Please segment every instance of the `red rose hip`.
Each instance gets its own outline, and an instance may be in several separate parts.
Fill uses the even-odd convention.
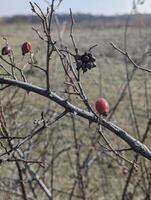
[[[1,54],[4,55],[9,55],[11,52],[12,51],[10,46],[4,46],[1,51]]]
[[[30,42],[24,42],[22,45],[21,50],[22,48],[22,55],[26,55],[24,54],[31,52],[32,46]]]
[[[99,114],[106,115],[109,111],[109,105],[106,99],[102,98],[98,98],[96,101],[95,105],[96,109]]]

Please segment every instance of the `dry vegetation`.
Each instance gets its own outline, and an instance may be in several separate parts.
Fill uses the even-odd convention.
[[[88,123],[89,122],[74,115],[74,119],[68,114],[50,127],[34,137],[21,147],[27,160],[40,160],[44,164],[44,168],[37,163],[33,164],[29,164],[36,173],[44,181],[56,200],[61,199],[69,199],[106,200],[110,199],[115,200],[122,199],[123,190],[125,186],[132,164],[129,163],[115,155],[112,151],[106,151],[105,143],[101,136],[99,139],[100,144],[97,143],[99,137],[96,124],[91,124],[90,128]],[[111,110],[107,118],[138,139],[142,138],[145,132],[150,117],[151,82],[150,73],[140,70],[136,70],[128,88],[124,91],[123,97],[112,116],[112,110],[118,99],[123,87],[127,83],[126,68],[126,62],[128,66],[128,74],[131,74],[134,68],[132,64],[122,55],[111,46],[110,42],[116,44],[119,48],[124,49],[124,42],[125,24],[119,28],[98,26],[90,27],[88,22],[87,24],[74,25],[74,36],[78,48],[82,54],[95,44],[99,45],[92,52],[96,57],[97,67],[81,75],[81,82],[92,106],[94,108],[95,101],[98,97],[102,96],[106,98],[110,104]],[[34,127],[35,120],[40,120],[42,111],[45,118],[49,119],[54,115],[63,109],[53,102],[34,94],[26,92],[16,88],[8,87],[7,89],[0,91],[0,98],[8,129],[10,136],[27,136]],[[15,58],[19,68],[23,68],[29,82],[44,87],[45,85],[44,73],[30,66],[25,66],[26,62],[30,59],[30,55],[22,57],[20,48],[23,41],[31,41],[36,58],[39,66],[44,67],[46,62],[46,51],[45,42],[40,40],[36,33],[32,29],[32,24],[8,24],[0,23],[0,47],[4,47],[4,41],[1,37],[6,37],[14,52]],[[128,28],[126,37],[127,51],[134,61],[144,67],[151,69],[150,48],[151,29],[142,27],[140,23],[138,26]],[[134,169],[127,192],[123,200],[134,199],[150,200],[150,195],[151,179],[150,161],[142,157],[137,160],[138,166],[138,170]],[[20,182],[15,162],[8,162],[3,161],[0,166],[0,196],[2,199],[13,200],[22,199],[20,186]],[[65,98],[69,95],[65,94],[64,73],[58,57],[54,54],[50,62],[50,89]],[[25,163],[20,162],[20,166],[23,172],[23,177],[29,199],[37,199],[42,200],[48,198],[40,188],[30,174]],[[105,136],[115,149],[127,148],[128,145],[111,132],[103,128]],[[69,36],[70,32],[69,25],[61,24],[60,28],[62,35],[63,45],[68,46],[73,53],[74,50],[73,46]],[[135,153],[132,151],[124,151],[120,154],[130,160],[134,160]],[[71,102],[85,109],[80,99],[71,95]],[[57,26],[53,24],[52,33],[59,44]],[[81,166],[79,174],[77,174],[77,148],[80,154],[79,161]],[[150,130],[144,143],[149,147],[151,144]],[[6,150],[3,147],[7,141],[2,140],[1,145],[0,155]],[[78,183],[78,175],[81,175],[83,186]],[[12,154],[6,155],[3,159],[11,158]],[[35,25],[35,28],[41,29],[41,25]],[[17,143],[22,140],[12,140]],[[83,165],[85,160],[88,165]],[[76,186],[74,189],[74,182]]]

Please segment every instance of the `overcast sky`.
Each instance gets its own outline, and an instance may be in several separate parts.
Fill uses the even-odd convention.
[[[73,12],[80,12],[96,14],[106,14],[104,15],[120,14],[129,13],[132,7],[132,0],[63,0],[63,1],[60,7],[59,12],[68,12],[71,7]],[[8,16],[16,14],[31,14],[29,3],[29,0],[0,0],[0,16]],[[139,11],[147,13],[151,13],[151,0],[145,0],[145,1],[144,5],[140,6],[139,7]],[[32,0],[30,1],[38,3],[44,9],[46,5],[45,0]]]

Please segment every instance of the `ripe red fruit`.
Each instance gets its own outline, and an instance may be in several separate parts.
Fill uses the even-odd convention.
[[[1,54],[4,55],[9,55],[10,54],[12,50],[11,51],[11,46],[10,48],[7,44],[7,46],[4,46],[1,51]]]
[[[21,49],[22,47],[22,55],[26,55],[24,54],[31,52],[32,46],[30,42],[25,42],[23,43]]]
[[[96,101],[95,105],[96,109],[99,114],[106,115],[109,111],[109,105],[106,99],[102,98],[98,98]]]

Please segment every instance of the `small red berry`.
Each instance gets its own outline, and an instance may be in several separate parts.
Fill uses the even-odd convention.
[[[30,42],[25,42],[23,43],[21,49],[22,47],[22,55],[26,55],[24,54],[31,52],[32,46]]]
[[[106,99],[102,98],[98,98],[96,101],[95,105],[96,109],[99,114],[106,115],[109,111],[109,105]]]
[[[9,55],[11,52],[12,51],[10,46],[6,45],[8,46],[4,46],[1,51],[1,54],[4,55]]]

